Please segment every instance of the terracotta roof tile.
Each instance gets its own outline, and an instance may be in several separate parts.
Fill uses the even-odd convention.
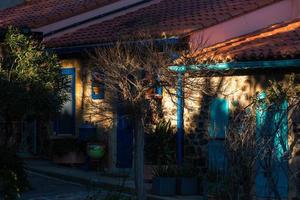
[[[143,33],[151,33],[151,35],[161,36],[163,32],[169,35],[178,35],[185,34],[191,31],[211,26],[232,18],[252,11],[281,0],[163,0],[158,3],[110,20],[84,28],[78,30],[74,32],[66,34],[60,37],[52,39],[45,44],[51,47],[56,47],[73,46],[87,44],[92,44],[116,40],[120,37],[126,37]],[[89,37],[87,35],[89,32],[94,34]]]
[[[280,23],[261,30],[251,34],[246,35],[223,42],[212,46],[202,50],[200,54],[198,51],[197,59],[199,62],[216,61],[214,62],[235,61],[258,60],[280,59],[298,57],[300,56],[300,19],[299,19],[288,22]]]
[[[36,28],[70,17],[89,11],[93,9],[113,3],[120,0],[31,0],[15,7],[10,8],[6,9],[0,11],[0,27],[6,27],[10,25],[19,26],[27,26],[31,28]]]

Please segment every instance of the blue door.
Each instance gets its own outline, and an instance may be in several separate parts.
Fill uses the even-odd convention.
[[[122,108],[122,106],[121,105],[118,109],[117,126],[117,162],[116,164],[117,168],[132,168],[133,158],[133,126],[132,121],[129,117],[129,116],[125,114]]]
[[[226,99],[216,98],[211,102],[210,109],[210,119],[209,134],[210,138],[208,146],[209,162],[209,167],[212,169],[219,170],[223,171],[225,168],[225,156],[224,141],[229,119],[229,103]]]
[[[275,198],[278,194],[282,200],[288,198],[288,162],[284,155],[288,148],[288,117],[287,110],[288,104],[285,100],[281,105],[267,108],[266,104],[263,101],[257,109],[256,113],[257,133],[257,141],[262,144],[259,150],[261,155],[267,155],[259,158],[257,162],[256,183],[256,193],[257,197],[262,198]],[[266,152],[266,146],[273,151],[268,155]],[[264,145],[266,141],[267,145]]]
[[[61,110],[56,119],[54,126],[55,133],[58,135],[71,135],[75,134],[75,77],[76,79],[75,72],[75,68],[65,68],[61,70],[61,74],[65,77],[63,85],[66,89],[67,100],[63,105]]]

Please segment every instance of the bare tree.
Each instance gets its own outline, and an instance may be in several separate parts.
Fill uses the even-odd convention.
[[[144,183],[144,128],[145,120],[149,107],[150,99],[155,97],[154,90],[160,85],[159,76],[161,73],[162,69],[170,63],[170,58],[167,51],[163,51],[151,41],[145,43],[141,42],[131,43],[119,42],[111,46],[96,50],[94,54],[91,55],[96,67],[93,70],[94,79],[105,84],[106,91],[110,94],[106,96],[104,100],[105,104],[102,104],[102,110],[107,113],[107,109],[114,113],[117,113],[118,109],[122,108],[123,114],[127,116],[132,121],[134,133],[134,143],[135,148],[134,155],[135,182],[138,199],[142,200],[146,199],[146,193]]]
[[[253,187],[255,183],[255,176],[259,173],[263,173],[267,183],[269,194],[267,194],[270,199],[283,199],[278,188],[279,179],[285,178],[275,172],[276,168],[285,173],[286,179],[289,177],[294,177],[294,172],[288,168],[288,161],[291,157],[291,153],[297,138],[291,136],[292,132],[287,130],[292,130],[293,122],[292,117],[298,113],[300,104],[299,89],[294,80],[294,75],[291,75],[288,81],[283,82],[271,81],[265,91],[255,94],[250,104],[246,107],[237,109],[235,112],[226,137],[226,155],[228,162],[226,176],[231,176],[226,183],[228,188],[228,199],[253,199]],[[289,138],[294,138],[289,144],[287,139],[289,133]]]
[[[182,95],[186,100],[197,101],[198,99],[194,98],[194,93],[202,93],[211,94],[210,88],[207,87],[207,79],[212,76],[224,74],[207,68],[206,64],[213,62],[213,56],[209,59],[206,58],[205,64],[197,67],[196,65],[204,54],[203,49],[205,46],[205,42],[202,38],[201,45],[197,49],[185,48],[176,49],[163,45],[157,45],[156,40],[144,40],[144,42],[118,42],[110,46],[98,49],[94,53],[90,55],[96,67],[92,69],[94,71],[93,78],[99,82],[104,83],[106,90],[109,95],[106,95],[101,105],[91,102],[92,106],[96,109],[98,114],[105,115],[104,119],[111,119],[111,115],[106,115],[108,110],[116,114],[121,106],[124,114],[128,116],[132,121],[134,126],[135,156],[134,163],[136,188],[138,199],[143,200],[146,196],[144,184],[144,136],[145,120],[150,107],[151,100],[156,97],[154,90],[158,87],[163,87],[175,105],[178,95],[175,90],[178,86],[177,77],[178,73],[173,71],[169,70],[168,66],[172,65],[183,66],[195,66],[181,74],[183,77],[183,89],[184,91]]]

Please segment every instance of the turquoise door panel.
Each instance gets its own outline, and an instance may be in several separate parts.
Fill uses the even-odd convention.
[[[229,116],[229,102],[225,99],[217,98],[213,100],[210,106],[210,123],[209,134],[211,138],[225,138],[225,136],[226,130],[228,126]]]
[[[227,126],[228,128],[229,114],[229,102],[225,99],[215,98],[212,102],[210,106],[210,123],[209,132],[210,138],[208,146],[208,151],[209,165],[210,169],[218,170],[221,171],[225,170],[226,162],[225,155],[224,142]]]
[[[256,182],[256,193],[257,197],[262,198],[275,198],[274,188],[273,190],[269,180],[271,179],[267,177],[272,177],[273,182],[278,193],[282,199],[286,199],[288,194],[288,163],[284,156],[288,149],[288,113],[287,115],[288,102],[284,101],[280,106],[274,106],[274,108],[267,108],[266,104],[263,101],[257,109],[256,113],[257,133],[257,137],[258,141],[271,141],[270,147],[274,150],[270,161],[267,157],[259,159],[257,163]],[[271,175],[267,174],[266,166],[270,166],[271,163],[272,169]],[[265,146],[261,146],[262,149],[258,149],[259,153],[263,154]]]
[[[220,171],[224,171],[226,166],[225,154],[224,141],[220,140],[211,140],[208,144],[208,148],[209,164],[209,168],[212,169]]]

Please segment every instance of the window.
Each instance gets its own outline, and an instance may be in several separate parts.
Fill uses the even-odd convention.
[[[95,72],[93,72],[92,75],[91,91],[91,95],[93,100],[104,99],[105,95],[105,83],[104,85],[103,80],[104,78],[103,73]]]

